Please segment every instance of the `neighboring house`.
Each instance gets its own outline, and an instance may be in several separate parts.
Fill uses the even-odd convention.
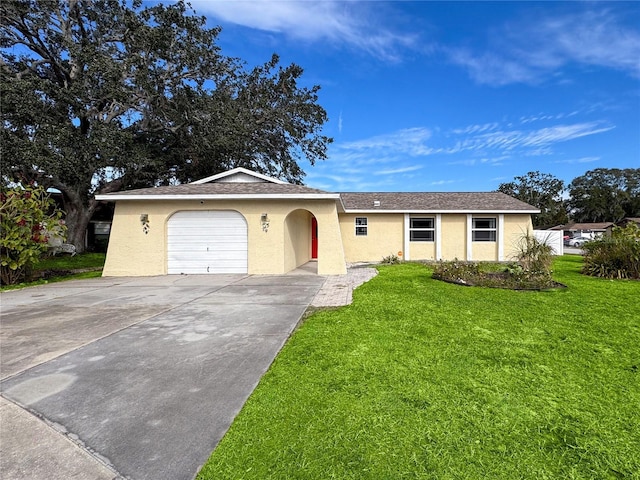
[[[605,234],[613,225],[613,222],[598,222],[596,223],[571,223],[564,225],[559,225],[551,228],[548,230],[562,230],[565,234],[572,238],[575,237],[586,237],[592,239]]]
[[[607,228],[607,235],[611,235],[614,226],[622,227],[622,228],[626,227],[629,223],[634,223],[640,227],[640,217],[626,217]]]
[[[525,232],[532,230],[531,215],[540,212],[533,207],[502,193],[333,193],[288,183],[240,168],[186,184],[119,192],[96,196],[98,200],[114,201],[116,205],[104,271],[104,276],[129,276],[210,273],[283,274],[313,260],[317,260],[317,274],[346,274],[346,263],[379,261],[392,253],[406,260],[508,260],[515,254],[517,242]]]

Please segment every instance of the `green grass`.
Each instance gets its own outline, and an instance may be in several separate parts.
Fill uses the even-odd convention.
[[[47,272],[53,275],[45,279],[39,279],[34,281],[26,282],[14,285],[4,285],[0,286],[0,291],[13,290],[33,286],[75,279],[93,278],[101,276],[106,256],[104,253],[84,253],[73,256],[65,255],[55,256],[40,260],[33,271],[35,275],[41,272]],[[91,270],[93,271],[73,272],[78,270]]]
[[[569,286],[567,290],[538,292],[462,287],[432,280],[430,270],[414,263],[380,268],[380,274],[355,292],[353,305],[341,309],[321,311],[310,316],[288,342],[200,473],[197,479],[595,479],[640,478],[640,282],[591,278],[580,275],[581,258],[566,256],[555,260],[555,279]]]
[[[84,253],[72,256],[63,254],[42,259],[37,265],[36,270],[69,270],[93,268],[102,268],[104,265],[106,254],[102,253]]]

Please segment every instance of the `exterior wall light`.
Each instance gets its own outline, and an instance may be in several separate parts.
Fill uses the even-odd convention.
[[[263,231],[266,232],[268,231],[270,223],[270,220],[267,213],[262,213],[261,218],[261,226]]]
[[[148,214],[145,213],[140,215],[140,221],[142,225],[142,229],[144,234],[148,234],[150,226],[149,225],[149,218]]]

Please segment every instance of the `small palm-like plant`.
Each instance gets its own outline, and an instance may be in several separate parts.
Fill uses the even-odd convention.
[[[535,237],[528,229],[519,240],[516,246],[516,259],[522,267],[524,271],[530,274],[545,275],[551,275],[551,270],[553,259],[553,247],[544,240],[542,241]]]

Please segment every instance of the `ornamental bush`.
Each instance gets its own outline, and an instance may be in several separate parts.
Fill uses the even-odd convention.
[[[524,271],[530,274],[550,277],[553,260],[553,248],[546,240],[542,241],[537,239],[529,230],[521,236],[516,245],[516,259]]]
[[[64,235],[65,228],[61,219],[63,213],[56,208],[55,204],[42,186],[27,185],[10,188],[5,186],[0,187],[0,284],[14,284],[22,282],[48,248],[49,236],[54,233],[58,236]]]
[[[602,237],[583,244],[584,256],[583,273],[587,275],[608,278],[615,278],[640,279],[640,227],[631,221],[626,227],[614,227],[611,237]]]

